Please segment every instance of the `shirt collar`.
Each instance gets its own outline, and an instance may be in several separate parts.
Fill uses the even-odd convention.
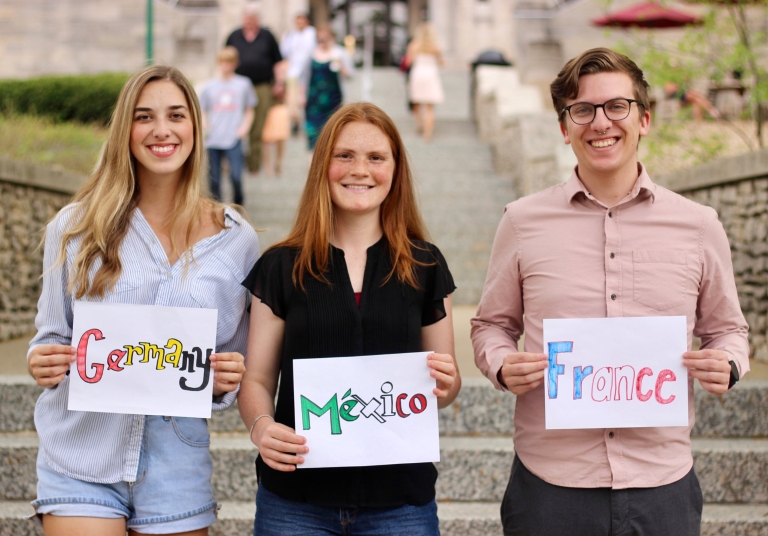
[[[628,195],[621,203],[635,198],[642,192],[647,192],[650,196],[651,202],[655,202],[656,189],[657,187],[650,178],[643,164],[638,162],[638,169],[639,173],[638,178],[632,188]],[[571,202],[577,194],[581,193],[587,197],[592,197],[580,179],[577,172],[579,166],[576,166],[568,180],[565,182],[563,187],[569,202]]]

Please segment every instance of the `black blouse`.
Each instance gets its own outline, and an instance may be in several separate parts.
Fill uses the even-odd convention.
[[[368,248],[360,306],[356,305],[343,251],[332,246],[327,275],[330,285],[307,275],[304,280],[306,293],[292,283],[292,272],[297,249],[279,248],[267,251],[258,261],[242,284],[286,322],[275,420],[295,429],[293,395],[293,359],[404,353],[421,351],[421,328],[439,321],[446,316],[443,300],[456,289],[443,255],[434,245],[419,241],[413,249],[415,260],[429,265],[415,267],[419,290],[400,282],[395,274],[386,284],[382,283],[392,267],[386,238]],[[256,462],[260,485],[284,499],[334,507],[395,507],[407,504],[422,505],[434,500],[437,471],[432,463],[358,467],[303,469],[288,473],[273,470],[259,457]]]

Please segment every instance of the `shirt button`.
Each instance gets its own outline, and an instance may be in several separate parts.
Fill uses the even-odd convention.
[[[609,437],[609,438],[613,438],[614,436],[614,432],[612,431],[608,433]]]
[[[609,212],[608,215],[611,219],[612,217],[612,212]]]
[[[168,278],[171,278],[172,277],[172,273],[171,272],[167,272],[167,274],[166,274]]]
[[[612,300],[616,300],[617,299],[617,295],[616,294],[612,294],[611,297]]]
[[[610,252],[610,257],[611,259],[615,258],[615,254],[612,252],[611,254]]]

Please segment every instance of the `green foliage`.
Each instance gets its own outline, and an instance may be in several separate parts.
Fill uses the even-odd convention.
[[[7,114],[28,114],[48,117],[57,122],[74,121],[82,123],[98,123],[105,126],[108,122],[120,91],[129,75],[108,73],[110,74],[68,76],[51,76],[22,80],[0,80],[0,112]]]
[[[750,113],[753,120],[758,121],[758,104],[768,102],[768,71],[765,60],[768,43],[768,32],[764,23],[768,18],[768,0],[726,0],[718,2],[711,0],[688,0],[707,7],[702,24],[686,28],[681,39],[675,42],[665,39],[664,33],[646,30],[636,30],[628,32],[629,41],[622,44],[622,51],[637,61],[651,85],[663,87],[665,82],[673,82],[683,88],[689,88],[702,79],[717,83],[722,82],[730,77],[735,70],[742,74],[741,82],[749,89]],[[757,128],[758,136],[762,138],[761,125]]]
[[[14,159],[32,162],[37,164],[58,166],[71,171],[85,175],[90,174],[95,165],[102,146],[107,136],[107,130],[97,125],[85,125],[75,122],[57,123],[49,118],[36,116],[6,115],[0,114],[0,154]]]

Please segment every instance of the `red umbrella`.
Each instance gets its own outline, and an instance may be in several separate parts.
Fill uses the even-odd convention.
[[[627,27],[656,28],[667,28],[680,27],[688,25],[701,24],[702,20],[697,17],[664,7],[653,2],[648,2],[606,15],[592,20],[592,23],[598,26]]]

